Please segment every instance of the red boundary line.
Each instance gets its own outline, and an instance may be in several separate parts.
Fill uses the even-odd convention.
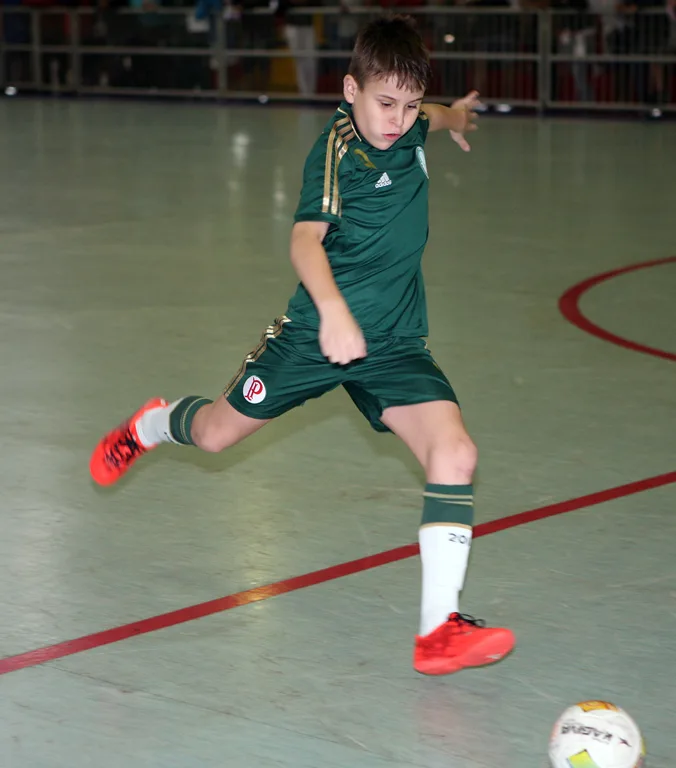
[[[418,555],[418,544],[409,544],[404,546],[295,577],[127,624],[28,652],[0,659],[0,675],[41,664],[78,653],[177,625],[183,623],[360,572]],[[585,508],[676,482],[676,471],[674,471],[506,517],[478,525],[474,530],[474,537],[480,537],[550,517]],[[675,354],[633,342],[611,333],[588,320],[579,309],[580,298],[592,287],[619,275],[655,266],[676,262],[676,255],[620,268],[590,278],[570,288],[559,300],[560,311],[567,320],[582,330],[606,341],[636,351],[676,362]]]
[[[659,259],[635,264],[591,277],[568,289],[559,300],[559,308],[561,313],[569,322],[584,331],[603,340],[628,349],[672,361],[676,361],[676,354],[631,341],[612,333],[590,321],[580,310],[579,303],[582,296],[593,287],[597,285],[620,275],[652,267],[676,262],[676,256]]]
[[[0,675],[5,674],[159,630],[312,586],[418,555],[418,544],[407,545],[260,587],[251,589],[156,616],[6,658],[0,660]],[[565,501],[552,504],[480,524],[474,528],[474,537],[484,536],[518,526],[592,506],[670,484],[676,483],[676,470]]]

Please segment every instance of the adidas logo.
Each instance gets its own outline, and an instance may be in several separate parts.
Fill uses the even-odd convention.
[[[392,182],[387,173],[383,173],[379,180],[375,185],[376,190],[377,189],[392,185]]]

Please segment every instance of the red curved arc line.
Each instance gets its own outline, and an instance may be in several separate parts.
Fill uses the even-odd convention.
[[[672,256],[631,265],[600,274],[583,281],[567,290],[559,300],[559,308],[563,316],[571,323],[585,332],[616,345],[642,353],[676,362],[676,354],[632,341],[612,333],[590,321],[580,310],[579,303],[582,296],[593,287],[601,283],[623,274],[665,264],[676,262],[676,256]]]
[[[16,655],[0,659],[0,675],[9,673],[152,632],[308,587],[418,555],[418,544],[410,544],[393,549],[260,587],[255,588],[131,623]],[[676,482],[676,471],[670,472],[509,516],[477,525],[474,530],[474,537],[484,536],[550,517],[585,508]]]

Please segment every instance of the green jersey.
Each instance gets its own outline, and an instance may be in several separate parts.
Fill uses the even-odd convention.
[[[366,337],[397,336],[427,336],[428,328],[426,304],[421,262],[428,235],[428,176],[424,150],[429,124],[426,115],[421,112],[412,128],[387,150],[376,149],[362,139],[352,117],[350,106],[344,102],[327,124],[306,160],[300,199],[294,221],[326,221],[330,225],[323,243],[338,287]],[[307,290],[300,284],[285,313],[295,326],[319,328],[318,313]]]

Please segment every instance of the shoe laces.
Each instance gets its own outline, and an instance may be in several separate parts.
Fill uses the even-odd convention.
[[[128,464],[135,457],[142,454],[143,450],[134,437],[128,426],[120,435],[117,439],[106,447],[105,456],[107,462],[115,468]]]
[[[470,615],[456,612],[450,615],[448,619],[448,622],[456,625],[458,629],[461,629],[468,625],[475,627],[481,628],[485,627],[486,623],[483,619],[477,619]]]
[[[451,639],[462,635],[471,634],[474,628],[483,628],[486,622],[466,614],[455,612],[450,614],[447,620],[439,629],[443,627],[445,631],[440,632],[436,631],[425,637],[423,640],[424,645],[430,649],[435,650],[443,649],[447,648]]]

